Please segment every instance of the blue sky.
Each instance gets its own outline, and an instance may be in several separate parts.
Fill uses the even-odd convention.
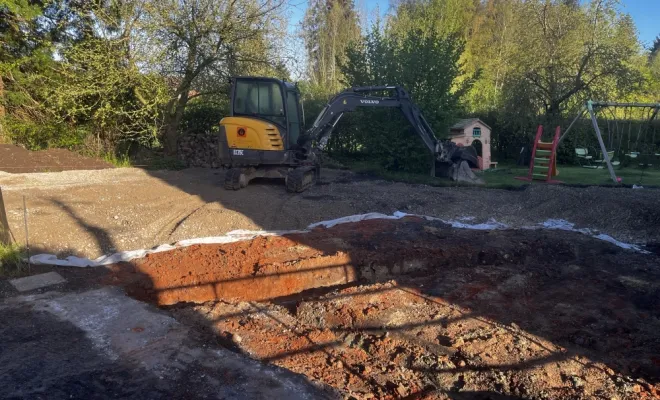
[[[622,3],[622,10],[631,15],[635,22],[639,31],[641,41],[647,48],[652,43],[656,36],[660,35],[660,0],[624,0]]]
[[[621,0],[621,7],[622,11],[630,14],[634,20],[639,31],[639,36],[642,43],[648,48],[656,36],[660,35],[660,0]],[[381,15],[385,14],[389,7],[389,0],[354,0],[359,11],[366,12],[372,16],[378,6]],[[289,0],[289,7],[291,14],[290,27],[292,31],[301,19],[307,6],[307,0]]]

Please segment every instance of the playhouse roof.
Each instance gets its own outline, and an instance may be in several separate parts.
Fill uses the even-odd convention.
[[[452,131],[457,130],[461,130],[475,122],[478,122],[490,130],[492,130],[490,127],[478,118],[471,118],[469,119],[462,119],[460,120],[455,124],[450,127],[451,132]]]

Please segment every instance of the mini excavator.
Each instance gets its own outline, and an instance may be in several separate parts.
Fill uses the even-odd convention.
[[[470,167],[476,167],[478,163],[476,150],[472,146],[460,147],[450,141],[438,140],[419,109],[411,100],[407,92],[399,86],[381,86],[355,87],[344,90],[332,98],[319,114],[311,128],[304,131],[304,113],[297,86],[274,78],[258,77],[232,77],[231,98],[231,115],[220,120],[219,147],[220,164],[227,168],[224,185],[226,189],[237,190],[246,187],[251,180],[258,177],[273,178],[284,178],[287,192],[302,192],[314,184],[319,179],[320,165],[318,152],[326,147],[334,128],[345,113],[354,111],[359,107],[379,107],[398,108],[435,157],[431,171],[432,176],[441,176],[460,181],[478,183],[480,179],[472,173]]]

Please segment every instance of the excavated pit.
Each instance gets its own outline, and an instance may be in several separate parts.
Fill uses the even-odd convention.
[[[413,218],[398,220],[371,220],[280,237],[259,237],[253,240],[222,245],[199,245],[151,255],[138,261],[110,266],[109,283],[123,286],[131,296],[165,307],[179,320],[205,331],[227,346],[255,358],[290,369],[332,389],[342,398],[497,399],[660,398],[660,259],[655,255],[635,253],[587,236],[569,232],[533,230],[479,231],[454,229],[442,223]]]

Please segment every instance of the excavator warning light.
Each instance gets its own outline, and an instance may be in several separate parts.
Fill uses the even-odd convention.
[[[243,127],[239,128],[238,127],[237,134],[240,137],[244,137],[246,136],[246,132],[245,128],[241,128]]]

